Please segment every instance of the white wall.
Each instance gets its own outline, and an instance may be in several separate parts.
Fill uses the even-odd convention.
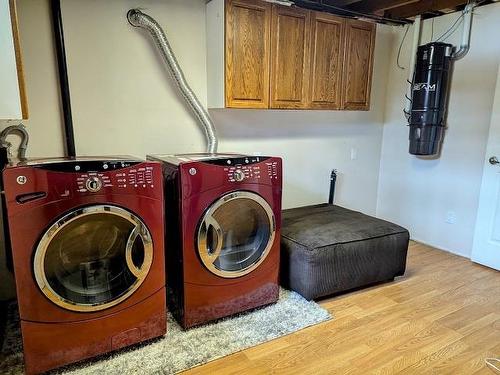
[[[375,215],[382,131],[384,84],[378,77],[374,90],[380,94],[371,112],[296,111],[215,110],[211,111],[222,139],[221,150],[227,151],[236,150],[244,152],[276,155],[284,158],[284,187],[283,204],[285,208],[323,202],[327,200],[331,168],[338,169],[339,174],[336,192],[336,203]],[[357,153],[357,160],[351,160],[351,149]]]
[[[151,14],[165,27],[166,33],[189,82],[203,104],[207,101],[205,0],[106,0],[63,0],[62,8],[77,151],[81,155],[131,154],[141,156],[151,153],[169,153],[205,151],[203,134],[170,79],[148,35],[129,25],[126,19],[127,10],[138,6]],[[220,151],[257,152],[284,157],[284,206],[289,207],[327,201],[330,170],[334,168],[340,170],[336,202],[374,214],[376,208],[384,106],[389,61],[387,51],[393,46],[391,27],[378,27],[375,55],[374,79],[372,91],[372,110],[368,112],[230,110],[212,111],[220,138]],[[30,114],[30,120],[26,122],[31,137],[28,156],[63,156],[62,127],[48,0],[18,0],[21,42],[24,55]],[[351,148],[357,149],[357,160],[350,160]],[[0,298],[2,298],[2,282],[0,273]]]
[[[35,156],[48,155],[58,156],[63,155],[64,149],[62,141],[61,120],[59,105],[58,87],[56,83],[57,77],[55,54],[53,50],[49,7],[47,1],[30,0],[32,1],[17,1],[21,44],[28,97],[29,114],[32,120],[23,122],[27,125],[31,138],[29,145],[29,155]],[[0,230],[0,300],[5,300],[14,297],[14,283],[12,275],[7,270],[5,264],[5,250],[3,234]],[[1,128],[20,122],[18,121],[0,121]],[[15,145],[18,139],[13,137],[10,141]]]
[[[28,99],[28,110],[30,119],[22,122],[27,125],[30,136],[29,149],[28,155],[35,156],[41,156],[45,155],[56,156],[63,155],[64,151],[63,136],[61,124],[61,116],[59,102],[59,91],[57,83],[57,65],[52,40],[50,12],[48,1],[25,0],[16,2],[19,20],[20,41],[22,52],[26,88]],[[19,121],[5,122],[0,121],[0,127],[19,123]],[[13,142],[18,141],[14,137]]]
[[[408,73],[395,67],[397,48],[403,36],[403,29],[396,30],[395,47],[392,51],[386,106],[386,119],[384,128],[380,172],[377,213],[381,217],[391,220],[409,228],[413,238],[440,248],[469,257],[471,251],[486,144],[500,56],[500,4],[492,4],[478,8],[474,14],[470,53],[455,63],[449,101],[447,129],[440,159],[426,160],[408,154],[408,131],[402,111],[404,104],[405,82]],[[434,38],[440,36],[458,17],[459,13],[434,18]],[[412,33],[411,29],[402,48],[401,60],[407,67],[410,56]],[[426,20],[423,28],[422,45],[430,40],[433,20]],[[461,27],[446,41],[457,45],[461,37]],[[457,219],[454,224],[445,223],[447,215],[451,210]]]
[[[0,0],[0,45],[2,48],[0,55],[0,119],[22,119],[19,85],[15,52],[9,3],[9,0]]]

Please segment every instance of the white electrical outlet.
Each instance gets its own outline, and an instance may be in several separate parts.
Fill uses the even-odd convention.
[[[451,224],[455,224],[456,222],[456,213],[453,211],[448,211],[446,215],[446,223]]]

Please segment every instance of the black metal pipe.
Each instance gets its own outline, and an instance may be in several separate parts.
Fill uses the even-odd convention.
[[[56,48],[59,77],[61,99],[63,110],[65,142],[67,156],[74,157],[76,156],[74,133],[71,105],[70,94],[65,47],[60,0],[51,0],[51,8],[53,24],[55,46]]]
[[[330,186],[328,203],[331,204],[333,204],[334,200],[335,188],[337,176],[337,170],[333,169],[335,170],[332,170],[330,178]]]

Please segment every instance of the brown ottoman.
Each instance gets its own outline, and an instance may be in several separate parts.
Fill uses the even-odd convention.
[[[282,217],[281,258],[281,282],[284,287],[294,290],[309,300],[379,282],[392,280],[397,276],[403,275],[405,271],[409,236],[408,230],[392,223],[338,206],[327,204],[321,204],[284,210]]]

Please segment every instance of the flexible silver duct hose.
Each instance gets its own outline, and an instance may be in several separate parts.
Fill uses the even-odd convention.
[[[148,31],[151,35],[167,66],[170,73],[185,99],[195,114],[205,130],[207,141],[207,151],[210,153],[217,153],[218,142],[215,128],[211,118],[207,111],[201,104],[187,82],[165,34],[162,28],[153,18],[137,9],[130,9],[127,14],[127,18],[130,24],[136,27],[140,27]]]
[[[0,146],[8,149],[9,156],[11,155],[10,148],[12,146],[11,143],[6,140],[7,136],[14,132],[18,133],[21,137],[21,143],[18,149],[18,160],[22,161],[26,160],[26,152],[29,140],[29,136],[27,131],[23,123],[18,125],[13,125],[9,126],[3,130],[0,134]]]

